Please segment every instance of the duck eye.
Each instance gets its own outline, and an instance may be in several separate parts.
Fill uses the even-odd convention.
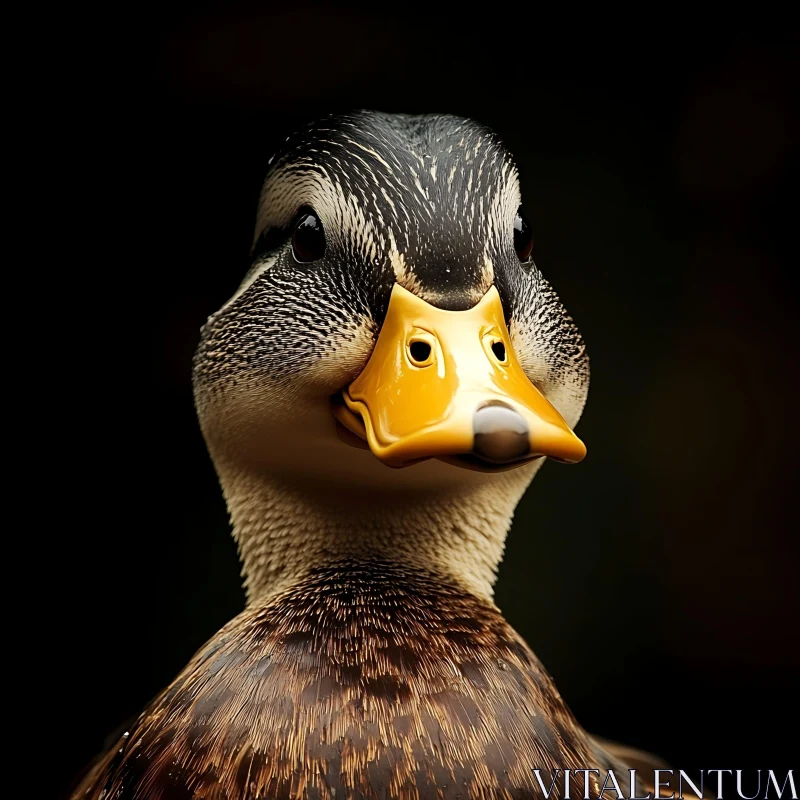
[[[522,214],[522,209],[520,208],[517,213],[514,223],[514,246],[520,262],[524,264],[530,261],[533,245],[533,236],[531,228],[527,221]]]
[[[324,231],[321,221],[312,209],[301,209],[292,236],[292,252],[296,260],[301,263],[313,262],[319,259],[324,255],[326,244]]]

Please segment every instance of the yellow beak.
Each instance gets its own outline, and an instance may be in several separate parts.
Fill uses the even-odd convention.
[[[333,412],[340,423],[366,441],[375,456],[390,467],[402,467],[426,458],[437,458],[479,469],[508,468],[545,455],[564,462],[579,462],[587,450],[559,414],[527,378],[513,352],[498,291],[493,286],[476,306],[466,311],[446,311],[434,307],[400,286],[395,284],[382,330],[368,363],[352,384],[342,392],[344,404],[334,405]]]

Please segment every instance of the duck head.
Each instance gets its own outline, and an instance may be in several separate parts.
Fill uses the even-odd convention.
[[[493,133],[472,121],[448,116],[406,116],[364,112],[325,119],[288,138],[272,162],[260,198],[250,269],[236,293],[204,326],[194,368],[195,398],[201,425],[225,490],[252,591],[245,522],[276,544],[263,515],[274,517],[279,495],[293,498],[290,512],[332,532],[331,516],[350,520],[361,509],[371,531],[418,509],[441,509],[484,490],[507,498],[503,536],[518,498],[546,456],[564,462],[580,462],[586,450],[572,430],[581,414],[588,387],[588,362],[579,332],[531,258],[532,234],[522,214],[519,181],[511,156]],[[269,548],[258,546],[262,562]]]

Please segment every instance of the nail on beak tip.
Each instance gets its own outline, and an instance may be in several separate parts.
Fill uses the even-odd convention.
[[[503,404],[496,403],[479,408],[473,418],[473,453],[489,463],[504,464],[517,461],[526,456],[530,451],[528,426],[522,416],[513,409]]]

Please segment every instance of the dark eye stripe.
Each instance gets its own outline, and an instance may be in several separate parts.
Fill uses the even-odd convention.
[[[252,261],[256,261],[263,256],[276,250],[286,239],[288,235],[288,229],[276,227],[264,229],[260,234],[252,250],[251,257]]]

